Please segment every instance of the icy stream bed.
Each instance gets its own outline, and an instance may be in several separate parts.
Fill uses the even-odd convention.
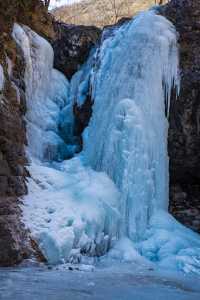
[[[139,269],[132,269],[132,267],[125,265],[119,265],[111,268],[96,269],[92,272],[73,271],[61,270],[49,270],[42,268],[23,268],[7,269],[0,270],[0,299],[5,300],[68,300],[134,300],[169,300],[173,299],[180,300],[200,300],[200,287],[198,278],[191,276],[185,276],[179,273],[161,273],[158,271]]]

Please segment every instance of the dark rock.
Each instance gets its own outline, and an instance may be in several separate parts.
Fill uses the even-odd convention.
[[[26,135],[24,123],[23,119],[24,107],[24,103],[22,103],[23,107],[21,107],[21,101],[19,104],[18,94],[17,96],[16,87],[20,91],[21,84],[20,84],[23,80],[25,67],[22,62],[23,58],[16,47],[12,50],[15,51],[15,61],[13,61],[14,69],[12,78],[21,78],[18,80],[19,86],[15,83],[15,89],[13,86],[12,81],[8,76],[5,85],[2,100],[3,105],[0,106],[0,119],[1,123],[0,130],[0,151],[1,155],[0,160],[0,175],[4,177],[1,181],[2,185],[4,182],[3,188],[1,191],[1,196],[6,196],[23,195],[26,190],[25,180],[26,172],[25,167],[26,161],[24,147],[26,143]]]
[[[101,30],[93,26],[83,26],[69,25],[59,22],[55,22],[56,39],[52,43],[55,55],[54,63],[54,67],[64,73],[69,80],[72,76],[80,67],[86,60],[92,47],[96,44],[101,34]]]
[[[79,107],[75,102],[74,109],[75,124],[74,129],[74,135],[77,136],[81,136],[84,130],[88,125],[92,114],[92,108],[93,102],[89,93],[89,90],[88,92],[88,96],[86,100],[83,105]]]
[[[16,197],[0,197],[0,266],[8,266],[13,265],[18,263],[28,256],[29,256],[29,248],[26,242],[26,232],[20,220],[20,212],[19,205],[17,202]]]
[[[38,262],[48,263],[47,262],[47,260],[42,253],[42,252],[39,247],[38,243],[33,239],[31,238],[30,240],[31,244],[34,254],[34,255]]]
[[[200,232],[200,50],[200,0],[172,0],[169,4],[161,8],[161,13],[173,22],[179,34],[180,53],[181,86],[180,95],[177,100],[173,99],[170,112],[169,145],[170,169],[170,210],[176,218],[184,224]],[[191,211],[196,212],[191,215]]]
[[[24,147],[27,143],[24,116],[26,109],[25,84],[24,79],[25,67],[25,63],[22,51],[16,44],[12,38],[11,34],[14,22],[25,24],[44,37],[50,40],[55,39],[55,33],[53,25],[53,18],[48,12],[41,0],[5,0],[0,2],[0,63],[3,67],[5,80],[3,91],[0,91],[0,266],[8,266],[19,263],[30,255],[30,247],[27,236],[27,233],[21,220],[21,212],[18,197],[25,195],[27,193],[26,178],[29,175],[25,167],[27,163]],[[12,64],[12,74],[8,74],[8,57]]]
[[[17,90],[18,89],[20,95],[25,95],[24,75],[25,67],[23,56],[21,52],[14,42],[11,39],[6,41],[6,45],[3,50],[0,58],[0,62],[4,69],[5,82],[3,91],[1,95],[0,116],[0,202],[0,266],[10,266],[19,263],[30,254],[27,239],[26,231],[21,221],[21,211],[19,205],[18,197],[27,193],[26,183],[25,178],[27,174],[25,167],[27,161],[26,160],[24,146],[26,143],[26,134],[24,120],[23,121],[25,110],[25,97],[22,102],[19,98]],[[12,62],[13,68],[12,77],[7,71],[6,54]]]

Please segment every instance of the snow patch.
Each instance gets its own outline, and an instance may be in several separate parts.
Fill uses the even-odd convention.
[[[28,225],[31,230],[32,237],[38,241],[40,247],[47,258],[49,263],[56,264],[67,262],[73,262],[77,263],[81,261],[81,256],[86,255],[97,256],[105,254],[109,249],[112,243],[117,237],[119,217],[118,206],[119,193],[110,179],[104,173],[96,172],[88,167],[85,167],[80,158],[75,158],[68,161],[56,164],[55,169],[51,166],[40,164],[32,164],[29,169],[32,177],[29,182],[29,195],[25,198],[23,210],[24,216],[24,222]]]

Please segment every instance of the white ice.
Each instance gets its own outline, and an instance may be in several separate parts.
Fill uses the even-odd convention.
[[[81,68],[81,69],[74,74],[70,83],[69,97],[69,101],[71,104],[75,104],[75,103],[80,107],[83,105],[86,100],[89,93],[91,93],[90,88],[90,82],[92,75],[92,69],[93,65],[95,62],[95,49],[92,49],[87,61],[85,63]]]
[[[178,49],[176,31],[170,22],[161,16],[156,15],[154,11],[141,14],[132,21],[124,25],[120,29],[113,31],[111,36],[103,40],[97,56],[96,66],[89,72],[92,76],[91,82],[94,102],[92,118],[89,125],[84,134],[84,155],[86,160],[96,171],[105,171],[114,182],[121,193],[119,208],[122,220],[119,227],[119,241],[109,253],[105,259],[111,260],[118,259],[125,261],[137,261],[146,265],[145,259],[157,265],[187,272],[200,273],[200,257],[199,252],[200,240],[199,236],[179,224],[167,213],[168,205],[168,157],[167,148],[168,124],[166,116],[169,112],[171,89],[176,88],[179,93]]]
[[[113,182],[103,173],[97,173],[89,167],[84,167],[81,157],[55,164],[64,157],[73,153],[73,147],[70,143],[73,139],[73,123],[72,106],[69,102],[68,95],[69,84],[66,78],[59,72],[53,68],[53,50],[48,42],[27,27],[14,24],[13,36],[23,51],[26,63],[25,77],[27,108],[26,118],[28,142],[27,152],[31,163],[29,170],[31,175],[28,186],[29,192],[24,201],[23,214],[25,223],[30,230],[32,236],[38,243],[49,263],[57,264],[69,261],[79,262],[81,255],[99,256],[106,253],[117,236],[117,227],[119,220],[119,213],[117,207],[119,194]]]
[[[157,209],[168,209],[168,163],[167,144],[168,124],[165,114],[165,93],[169,96],[174,84],[179,86],[178,67],[178,55],[175,29],[169,21],[163,17],[157,15],[152,11],[141,14],[136,18],[116,31],[114,35],[104,41],[101,47],[99,55],[99,66],[94,76],[92,88],[94,104],[92,118],[84,136],[84,154],[89,163],[94,169],[106,172],[115,183],[121,192],[120,206],[123,222],[120,228],[120,235],[129,237],[132,241],[137,241],[142,238],[149,223],[150,218]],[[169,110],[169,100],[167,96],[167,110]]]
[[[89,167],[85,167],[80,158],[74,158],[70,160],[62,163],[57,163],[54,167],[42,164],[32,164],[29,170],[32,176],[29,182],[29,194],[25,199],[23,211],[25,224],[28,224],[33,238],[37,240],[40,248],[48,260],[49,263],[56,264],[67,262],[71,262],[75,263],[80,262],[81,254],[86,254],[90,256],[97,256],[105,254],[108,250],[110,246],[117,239],[117,224],[119,219],[118,204],[119,193],[114,184],[104,173],[96,172]]]
[[[167,213],[168,203],[168,165],[167,144],[168,124],[165,114],[169,112],[171,88],[176,87],[179,91],[178,53],[176,31],[170,22],[151,11],[142,14],[113,32],[111,36],[104,40],[94,56],[95,66],[91,55],[88,61],[72,80],[70,86],[65,77],[53,68],[53,51],[49,43],[28,28],[15,24],[13,35],[23,50],[26,62],[25,83],[26,81],[28,150],[31,163],[29,170],[31,175],[28,186],[29,194],[24,200],[23,214],[25,223],[50,263],[55,264],[66,262],[83,262],[86,256],[104,256],[101,261],[111,263],[116,260],[125,262],[176,269],[186,272],[199,273],[200,261],[199,255],[200,241],[199,236],[179,224]],[[82,154],[70,160],[61,162],[62,159],[76,152],[73,148],[73,104],[83,105],[87,94],[92,92],[94,102],[92,119],[84,134],[84,144]]]
[[[58,127],[60,120],[60,115],[61,111],[67,103],[69,83],[63,74],[53,68],[53,64],[54,54],[51,45],[45,40],[26,26],[21,26],[15,23],[13,30],[13,37],[20,46],[22,48],[26,64],[25,75],[27,112],[26,117],[29,158],[34,157],[43,160],[59,160],[68,156],[68,148],[64,141],[60,136]]]

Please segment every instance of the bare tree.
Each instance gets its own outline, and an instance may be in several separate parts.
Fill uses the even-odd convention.
[[[116,0],[100,0],[96,2],[97,4],[97,6],[98,14],[102,16],[102,20],[104,20],[104,24],[101,25],[107,25],[115,23],[121,18],[123,17],[127,17],[131,15],[130,11],[130,7],[134,2],[134,0],[122,0],[124,1]]]
[[[163,4],[167,2],[167,0],[150,0],[146,1],[142,0],[82,0],[74,3],[70,2],[70,4],[60,9],[55,10],[54,13],[57,18],[69,23],[88,25],[95,25],[99,27],[103,27],[106,25],[110,25],[116,23],[120,19],[124,17],[131,17],[140,11],[146,9],[154,4]]]
[[[43,0],[45,6],[48,10],[51,0]],[[54,1],[59,2],[61,0],[56,0]]]
[[[48,9],[48,8],[50,4],[50,0],[44,0],[44,4],[47,9]]]

